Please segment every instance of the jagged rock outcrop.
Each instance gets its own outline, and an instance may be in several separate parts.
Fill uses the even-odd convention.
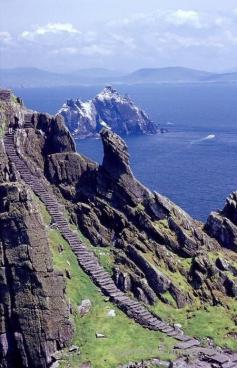
[[[224,247],[232,250],[237,253],[237,192],[233,192],[226,200],[225,208],[221,211],[216,212],[212,212],[208,218],[205,228],[206,232],[212,237],[216,239]]]
[[[113,276],[117,285],[124,291],[133,293],[136,298],[150,304],[155,303],[158,297],[163,303],[170,303],[170,297],[181,308],[198,296],[199,300],[214,304],[219,303],[218,291],[223,295],[235,296],[235,283],[231,284],[231,279],[226,271],[221,270],[213,259],[209,259],[208,254],[221,250],[220,244],[203,230],[203,224],[194,220],[186,213],[167,198],[157,193],[153,193],[136,180],[130,168],[128,150],[124,141],[109,129],[105,128],[100,132],[104,151],[104,158],[102,164],[98,165],[87,158],[75,152],[75,147],[69,132],[63,123],[62,118],[32,112],[26,116],[27,125],[16,133],[16,143],[20,154],[28,159],[27,163],[32,171],[45,176],[52,185],[59,199],[65,203],[71,215],[71,219],[91,242],[94,246],[111,247],[113,260]],[[189,260],[186,264],[181,260]]]
[[[14,165],[10,164],[6,155],[2,137],[0,139],[0,283],[0,368],[44,368],[48,367],[55,352],[68,344],[72,337],[73,332],[71,323],[69,319],[69,309],[67,305],[65,293],[65,283],[63,275],[54,271],[47,236],[46,230],[38,213],[30,190],[21,182],[19,174],[15,169]],[[8,99],[0,100],[0,126],[3,134],[9,123],[22,124],[34,115],[24,107],[21,100],[16,98],[10,94]],[[22,129],[18,136],[18,149],[23,152],[28,147],[29,156],[43,163],[43,150],[39,150],[39,139],[33,146],[26,131]],[[34,137],[43,136],[43,132],[39,131]]]
[[[38,167],[44,169],[45,162],[45,157],[50,154],[68,152],[75,152],[75,144],[69,132],[65,127],[64,122],[61,116],[52,117],[48,114],[32,113],[26,113],[24,118],[26,119],[28,126],[35,129],[18,129],[16,136],[16,143],[19,153],[23,155],[26,155],[31,158],[36,168]]]
[[[65,346],[72,336],[72,327],[69,321],[69,314],[68,307],[65,301],[65,284],[63,275],[58,273],[53,270],[47,237],[44,227],[27,189],[23,188],[21,184],[11,183],[0,185],[0,287],[1,291],[0,298],[1,321],[0,328],[0,368],[24,368],[31,367],[44,368],[48,366],[52,359],[52,355],[60,348]]]
[[[191,301],[192,296],[180,287],[175,280],[176,273],[181,274],[187,284],[196,285],[196,273],[191,270],[183,270],[178,261],[179,257],[188,258],[198,257],[204,253],[218,248],[218,243],[212,239],[204,232],[200,223],[195,221],[185,212],[165,197],[157,193],[152,193],[139,182],[134,177],[129,164],[129,157],[126,144],[122,139],[105,127],[101,132],[101,136],[104,149],[104,157],[102,165],[98,166],[86,158],[75,153],[63,154],[53,154],[48,156],[46,173],[48,180],[58,188],[65,199],[69,200],[68,207],[72,214],[72,217],[86,237],[96,246],[113,246],[115,260],[114,279],[121,290],[131,291],[137,298],[148,303],[154,303],[158,297],[165,301],[163,294],[169,292],[180,308]],[[208,292],[209,288],[208,281],[212,276],[211,272],[207,271],[206,281],[199,284],[199,297],[214,302],[213,295]],[[219,283],[215,282],[215,287],[219,289]],[[208,262],[209,267],[212,268],[212,262]],[[154,254],[151,259],[148,254]],[[223,293],[227,290],[222,287]],[[172,271],[173,277],[169,278]],[[224,279],[219,282],[224,284]]]
[[[108,86],[92,100],[84,102],[78,99],[76,100],[68,100],[58,112],[65,118],[66,123],[73,135],[77,138],[84,138],[94,136],[99,133],[102,126],[108,126],[115,132],[121,135],[140,134],[154,134],[160,131],[157,124],[150,120],[144,111],[138,108],[128,96],[121,96],[116,90],[109,86]]]

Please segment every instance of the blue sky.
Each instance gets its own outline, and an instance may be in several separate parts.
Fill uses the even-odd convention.
[[[183,66],[218,71],[237,69],[237,2],[232,0],[221,1],[205,0],[183,0],[179,1],[173,0],[122,0],[118,1],[104,0],[23,0],[0,0],[1,5],[0,24],[0,67],[19,67],[30,66],[55,71],[72,71],[83,68],[99,67],[125,71],[146,67]]]

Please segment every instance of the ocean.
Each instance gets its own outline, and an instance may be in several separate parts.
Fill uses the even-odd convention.
[[[226,85],[216,84],[164,84],[162,85],[120,85],[116,87],[120,93],[128,93],[138,105],[144,109],[153,120],[168,128],[169,133],[152,136],[126,137],[126,139],[130,155],[131,166],[135,175],[140,181],[151,189],[159,192],[168,197],[198,220],[205,221],[210,212],[217,209],[223,208],[226,197],[237,188],[237,85],[233,84]],[[27,89],[15,89],[15,93],[23,98],[26,105],[32,109],[51,113],[55,113],[67,98],[77,98],[86,99],[94,97],[104,86],[77,87],[37,88]],[[100,163],[103,156],[101,140],[96,139],[77,141],[78,151]]]

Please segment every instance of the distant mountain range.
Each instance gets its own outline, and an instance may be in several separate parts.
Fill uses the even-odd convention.
[[[237,83],[237,72],[225,73],[218,74],[204,71],[181,67],[168,67],[166,68],[152,68],[140,69],[134,72],[125,75],[121,72],[99,68],[83,69],[70,73],[56,73],[34,68],[0,69],[0,86],[6,88],[11,88],[22,87],[26,88],[33,87],[43,87],[87,85],[122,84],[132,84],[155,83]]]

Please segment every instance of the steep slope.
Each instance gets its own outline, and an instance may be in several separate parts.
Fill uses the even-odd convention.
[[[139,134],[156,134],[159,130],[157,124],[156,124],[150,120],[143,110],[139,109],[129,97],[120,95],[116,90],[111,87],[106,87],[102,92],[97,95],[94,99],[84,102],[78,99],[76,101],[72,100],[68,100],[58,112],[64,117],[65,121],[71,132],[76,138],[84,138],[96,135],[103,126],[108,126],[115,132],[122,135]]]
[[[213,262],[208,257],[208,253],[214,252],[221,248],[220,244],[206,234],[203,230],[203,225],[195,221],[186,213],[166,198],[157,193],[152,193],[134,178],[129,165],[129,158],[126,145],[118,136],[106,128],[102,130],[101,135],[104,148],[104,163],[100,166],[74,152],[75,149],[70,142],[67,152],[47,152],[43,149],[51,134],[42,124],[42,117],[36,113],[32,117],[32,128],[26,129],[27,139],[24,131],[19,130],[16,137],[21,154],[32,159],[28,162],[36,172],[35,163],[42,168],[47,178],[64,199],[74,221],[93,245],[101,247],[112,247],[112,268],[114,280],[119,288],[124,291],[133,293],[135,297],[149,304],[155,304],[159,298],[167,304],[167,293],[174,300],[177,306],[181,308],[193,302],[197,296],[201,301],[216,305],[227,295],[234,296],[236,292],[228,287],[229,274],[222,274]],[[38,134],[39,128],[45,132],[43,136]],[[49,123],[54,118],[48,118]],[[34,147],[31,153],[32,142]],[[181,284],[176,280],[182,280]]]
[[[69,320],[68,308],[64,298],[65,285],[63,275],[58,273],[53,270],[51,257],[44,227],[30,196],[20,184],[7,184],[0,185],[0,249],[2,257],[1,274],[1,293],[0,302],[3,312],[0,333],[0,345],[1,367],[47,367],[52,360],[52,356],[59,348],[65,346],[72,336],[72,330]]]
[[[74,251],[84,271],[90,275],[92,280],[103,290],[107,279],[110,301],[121,307],[127,305],[126,313],[141,323],[149,321],[149,328],[163,329],[163,333],[173,336],[180,336],[180,332],[160,321],[155,316],[151,322],[150,312],[144,309],[146,304],[147,308],[155,312],[166,321],[173,323],[181,322],[187,334],[200,338],[210,337],[221,346],[237,350],[235,317],[236,313],[236,275],[234,271],[236,260],[220,243],[206,233],[202,224],[194,220],[171,201],[157,193],[152,193],[134,178],[129,163],[129,157],[126,144],[119,136],[107,129],[100,131],[104,149],[104,160],[100,166],[77,153],[72,139],[61,118],[27,111],[23,112],[21,106],[19,108],[23,114],[24,124],[14,135],[5,136],[5,144],[12,161],[12,170],[6,157],[3,161],[3,180],[19,178],[19,174],[38,194],[50,209],[55,226],[66,238]],[[70,281],[76,266],[71,269],[71,262],[65,258],[60,241],[54,244],[54,258],[56,246],[60,255],[60,264],[67,265],[65,273]],[[88,238],[83,240],[83,250],[76,233],[72,233],[68,228],[67,216],[73,227]],[[195,338],[182,345],[185,349],[198,344]],[[69,211],[62,213],[56,201],[63,203]],[[221,353],[221,358],[230,363],[230,355]],[[224,268],[222,260],[227,261],[231,266],[231,271]],[[105,273],[101,268],[98,273],[95,268],[104,266],[109,272]],[[217,349],[209,351],[218,360]],[[80,293],[75,284],[73,298]],[[76,336],[80,336],[80,331],[76,321]],[[79,321],[77,313],[71,309],[72,315]],[[205,340],[208,347],[213,345],[212,340]],[[195,354],[199,355],[204,354],[198,348]],[[92,251],[98,258],[92,257]],[[45,184],[44,189],[39,182]],[[106,367],[114,367],[112,363]],[[222,316],[216,320],[215,316]]]
[[[78,226],[94,245],[101,247],[107,247],[112,245],[114,268],[114,279],[121,290],[132,292],[137,298],[147,303],[156,303],[157,297],[164,301],[163,295],[169,293],[179,307],[183,307],[187,304],[192,303],[197,294],[201,300],[214,304],[219,303],[219,293],[235,295],[234,290],[227,289],[225,280],[228,276],[220,275],[218,270],[208,257],[208,253],[217,251],[221,247],[218,243],[206,235],[202,228],[202,224],[195,221],[187,214],[166,198],[157,193],[152,193],[134,178],[129,165],[126,145],[119,137],[105,128],[101,133],[104,149],[104,157],[103,164],[98,167],[94,164],[80,176],[75,174],[76,167],[71,167],[67,164],[70,159],[57,154],[49,156],[45,169],[47,178],[60,189],[63,196],[69,200],[69,207]],[[70,172],[74,172],[75,182],[66,183],[65,177],[71,178]],[[182,266],[182,260],[189,260],[189,268]],[[181,278],[183,282],[181,288],[176,280]],[[60,158],[60,166],[56,163]]]
[[[73,330],[69,318],[69,312],[65,294],[65,281],[62,274],[55,271],[52,265],[52,261],[45,227],[34,203],[31,190],[20,180],[19,175],[16,171],[14,165],[10,164],[1,137],[0,144],[0,155],[1,159],[0,176],[0,291],[0,368],[22,368],[29,367],[46,368],[52,361],[52,357],[57,350],[67,346],[73,335]],[[26,111],[20,101],[10,96],[5,95],[6,99],[1,99],[1,128],[5,129],[9,121],[23,119]]]
[[[232,250],[237,253],[237,192],[233,192],[226,200],[225,208],[221,211],[216,212],[212,212],[208,218],[205,228],[208,234],[213,237],[216,238],[219,243],[224,247]]]

